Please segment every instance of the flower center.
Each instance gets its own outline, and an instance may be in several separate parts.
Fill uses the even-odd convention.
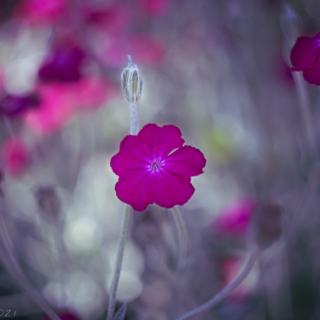
[[[162,166],[162,161],[159,159],[157,158],[153,160],[150,163],[150,167],[151,171],[156,172],[160,170],[161,170]]]

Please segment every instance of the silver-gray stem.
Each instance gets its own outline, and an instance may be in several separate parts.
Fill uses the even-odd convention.
[[[175,206],[171,209],[175,223],[177,229],[179,245],[178,269],[181,269],[184,265],[186,261],[188,250],[188,235],[186,227],[182,216],[180,210],[178,206]]]
[[[137,135],[139,130],[139,104],[136,100],[136,102],[131,102],[129,103],[130,119],[130,134],[133,135]]]
[[[114,274],[110,291],[108,311],[107,320],[112,320],[115,308],[116,298],[116,294],[119,282],[120,275],[122,264],[124,253],[126,239],[128,227],[130,212],[131,207],[127,204],[124,204],[124,208],[121,226],[117,255],[116,260]]]
[[[247,261],[235,279],[231,282],[223,289],[211,299],[207,302],[182,316],[175,320],[183,320],[188,318],[199,313],[207,310],[215,306],[230,294],[247,276],[253,267],[255,262],[257,259],[259,252],[258,248],[254,247],[250,252]]]

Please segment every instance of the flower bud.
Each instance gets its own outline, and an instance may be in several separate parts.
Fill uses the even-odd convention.
[[[60,201],[58,196],[53,186],[46,186],[44,187],[40,187],[36,192],[36,197],[38,201],[38,205],[40,209],[50,217],[56,218],[59,217],[60,213]]]
[[[261,247],[265,247],[269,246],[279,239],[282,233],[282,225],[281,221],[283,210],[279,205],[273,204],[262,204],[257,207],[252,217],[252,234],[253,238]]]
[[[128,65],[123,71],[121,75],[121,79],[122,91],[128,102],[136,102],[140,100],[142,89],[143,82],[141,77],[140,72],[136,64],[133,63],[131,56],[128,56]]]

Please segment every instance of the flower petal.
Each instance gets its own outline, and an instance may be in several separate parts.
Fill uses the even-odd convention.
[[[157,188],[155,194],[155,203],[162,207],[171,208],[176,205],[182,205],[186,203],[190,199],[193,194],[195,190],[191,183],[191,178],[186,177],[177,173],[173,173],[165,170],[159,170],[155,175],[157,178]]]
[[[149,164],[137,158],[135,158],[125,155],[121,155],[123,154],[119,153],[114,156],[113,156],[111,160],[110,165],[114,173],[120,176],[126,175],[130,175],[133,172],[137,170],[146,170],[149,166]]]
[[[138,170],[135,172],[128,176],[120,177],[115,187],[116,193],[118,197],[121,201],[130,205],[134,208],[133,209],[140,212],[146,209],[148,205],[154,203],[154,199],[157,185],[156,180],[155,174],[148,170]]]
[[[160,158],[169,154],[169,153],[177,148],[182,147],[184,141],[181,137],[181,131],[176,126],[170,125],[166,125],[162,127],[159,127],[155,124],[148,124],[141,129],[138,135],[138,144],[143,148],[147,147],[149,150],[153,158]]]
[[[136,158],[144,161],[150,164],[151,158],[148,154],[144,152],[145,150],[138,144],[138,140],[137,136],[129,135],[122,140],[120,147],[119,153],[126,156]]]
[[[203,169],[206,163],[206,160],[204,156],[201,151],[193,147],[189,146],[184,146],[174,152],[165,159],[163,161],[163,169],[172,172],[179,173],[187,177],[196,176],[203,173]]]
[[[320,32],[314,37],[299,37],[296,42],[296,43],[291,51],[290,58],[294,71],[299,71],[313,67],[316,59],[320,52]]]
[[[304,79],[311,84],[313,84],[319,86],[320,86],[320,57],[318,57],[315,62],[315,63],[314,67],[309,69],[305,69],[303,72]]]

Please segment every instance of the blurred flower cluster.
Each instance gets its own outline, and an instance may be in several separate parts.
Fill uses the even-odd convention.
[[[127,302],[126,320],[165,320],[174,319],[204,303],[234,279],[244,264],[250,242],[258,244],[261,254],[248,276],[225,300],[199,317],[205,320],[316,320],[320,319],[319,198],[319,145],[320,95],[317,87],[320,83],[320,6],[318,1],[221,0],[1,0],[0,9],[0,253],[0,311],[18,319],[43,320],[48,318],[34,301],[21,288],[10,267],[8,252],[15,257],[23,273],[34,289],[63,320],[105,320],[121,222],[122,204],[115,193],[121,194],[122,201],[134,201],[126,247],[117,296],[116,310]],[[140,126],[156,122],[160,137],[167,127],[173,137],[178,127],[188,145],[184,146],[180,135],[172,146],[161,139],[151,171],[166,174],[165,165],[158,167],[163,149],[170,166],[185,178],[185,184],[173,182],[150,191],[138,178],[135,184],[117,184],[116,170],[122,180],[128,174],[126,164],[142,150],[119,149],[120,142],[130,133],[128,103],[122,94],[120,76],[130,54],[143,76],[143,89],[140,104]],[[184,269],[177,268],[178,236],[169,209],[173,203],[185,204],[182,211],[189,234],[189,254]],[[145,140],[154,148],[156,135],[143,129]],[[193,158],[198,167],[194,169],[188,167],[187,157]],[[170,187],[182,198],[173,199]]]

